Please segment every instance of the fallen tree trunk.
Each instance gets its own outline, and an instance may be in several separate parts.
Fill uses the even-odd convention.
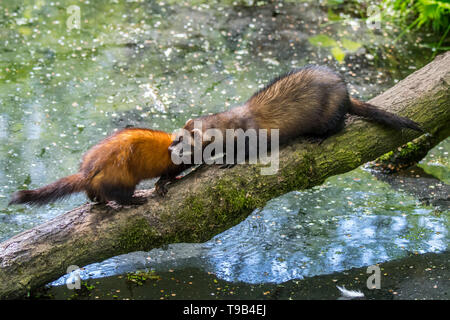
[[[0,298],[18,297],[65,274],[69,265],[82,266],[124,253],[140,250],[149,250],[167,243],[184,242],[203,242],[245,219],[253,209],[262,206],[270,199],[290,191],[308,188],[322,183],[327,177],[349,171],[418,137],[419,133],[409,130],[398,131],[357,119],[351,119],[343,131],[327,139],[320,145],[299,139],[280,150],[280,165],[277,175],[260,175],[261,165],[241,165],[225,170],[213,166],[201,168],[170,187],[166,198],[151,197],[146,205],[135,207],[125,207],[118,211],[109,206],[86,204],[32,229],[15,236],[0,244]],[[449,135],[450,125],[450,52],[449,51],[369,102],[417,121],[440,141]]]

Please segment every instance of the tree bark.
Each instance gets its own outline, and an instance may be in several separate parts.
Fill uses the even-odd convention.
[[[0,298],[11,298],[23,296],[32,289],[43,285],[65,274],[69,265],[82,266],[132,251],[147,250],[169,243],[182,242],[203,242],[243,220],[257,207],[261,207],[270,199],[293,190],[305,189],[322,183],[328,177],[349,171],[390,151],[419,136],[418,132],[410,130],[397,131],[361,119],[351,118],[341,132],[325,140],[322,144],[312,143],[300,138],[280,149],[279,172],[275,175],[260,175],[261,165],[238,165],[231,169],[220,169],[216,166],[202,167],[171,186],[165,199],[154,196],[152,191],[142,191],[150,197],[146,205],[117,209],[104,205],[86,204],[18,235],[0,244]],[[426,130],[440,141],[450,134],[450,52],[447,52],[382,94],[372,99],[370,103],[415,120]]]

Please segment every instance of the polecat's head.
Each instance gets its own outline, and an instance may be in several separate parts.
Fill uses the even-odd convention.
[[[176,131],[173,135],[173,140],[169,147],[169,151],[171,154],[174,153],[179,157],[188,156],[193,153],[193,148],[197,146],[201,146],[202,150],[209,142],[205,137],[204,130],[202,125],[202,121],[198,119],[194,120],[190,118],[186,123],[183,128]]]

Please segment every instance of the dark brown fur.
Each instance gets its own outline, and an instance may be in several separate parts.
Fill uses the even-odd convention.
[[[168,148],[172,141],[172,136],[165,132],[147,129],[129,128],[120,131],[110,136],[91,148],[84,156],[78,173],[60,179],[53,183],[35,190],[23,190],[15,192],[12,196],[10,204],[20,204],[25,203],[35,205],[42,205],[77,192],[85,192],[90,200],[103,203],[113,200],[120,204],[141,204],[145,199],[133,197],[136,186],[141,180],[161,177],[156,186],[157,192],[162,195],[166,193],[165,184],[168,180],[167,177],[172,177],[180,173],[185,167],[174,165],[171,160]]]
[[[208,129],[215,128],[221,130],[225,138],[225,129],[269,129],[279,129],[280,142],[284,142],[292,138],[300,136],[310,136],[325,137],[338,131],[342,128],[346,113],[358,115],[395,128],[408,128],[419,131],[423,131],[418,124],[408,119],[383,110],[377,107],[350,97],[344,79],[327,67],[321,66],[307,66],[303,68],[293,70],[273,80],[266,86],[257,92],[243,105],[224,112],[195,119],[202,122],[202,128],[203,132]],[[193,133],[194,125],[194,120],[189,120],[183,128]],[[170,148],[171,151],[175,145],[181,141],[176,137]]]

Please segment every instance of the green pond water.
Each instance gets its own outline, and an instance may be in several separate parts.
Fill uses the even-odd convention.
[[[4,240],[88,201],[83,194],[40,208],[7,205],[10,194],[18,189],[39,187],[76,171],[82,155],[88,148],[116,130],[128,126],[146,127],[170,132],[182,126],[187,119],[203,114],[222,111],[246,100],[252,93],[279,74],[306,64],[326,64],[341,73],[348,81],[351,94],[366,100],[385,90],[428,62],[432,54],[422,43],[429,37],[407,33],[396,46],[391,42],[402,30],[382,20],[379,28],[371,29],[363,18],[366,6],[300,1],[281,2],[273,4],[224,1],[79,1],[80,29],[68,29],[70,1],[7,1],[0,3],[0,239]],[[146,253],[133,253],[88,266],[82,273],[83,279],[111,276],[143,269],[170,274],[177,278],[202,277],[203,289],[215,281],[224,281],[229,287],[237,283],[256,285],[280,284],[297,279],[307,279],[406,257],[412,253],[444,252],[448,249],[449,235],[448,184],[450,180],[448,154],[450,143],[448,138],[432,150],[418,166],[402,176],[375,175],[363,168],[329,179],[321,186],[301,192],[293,192],[272,200],[263,208],[254,212],[242,223],[202,244],[174,244]],[[194,297],[198,288],[185,283],[181,297]],[[153,298],[171,298],[154,294],[149,288],[140,297]],[[252,297],[247,290],[238,290],[241,298]],[[111,278],[105,278],[104,285],[116,286]],[[152,187],[153,180],[142,184],[140,188]],[[62,285],[68,277],[57,280],[54,285]],[[164,283],[155,286],[164,290]]]

